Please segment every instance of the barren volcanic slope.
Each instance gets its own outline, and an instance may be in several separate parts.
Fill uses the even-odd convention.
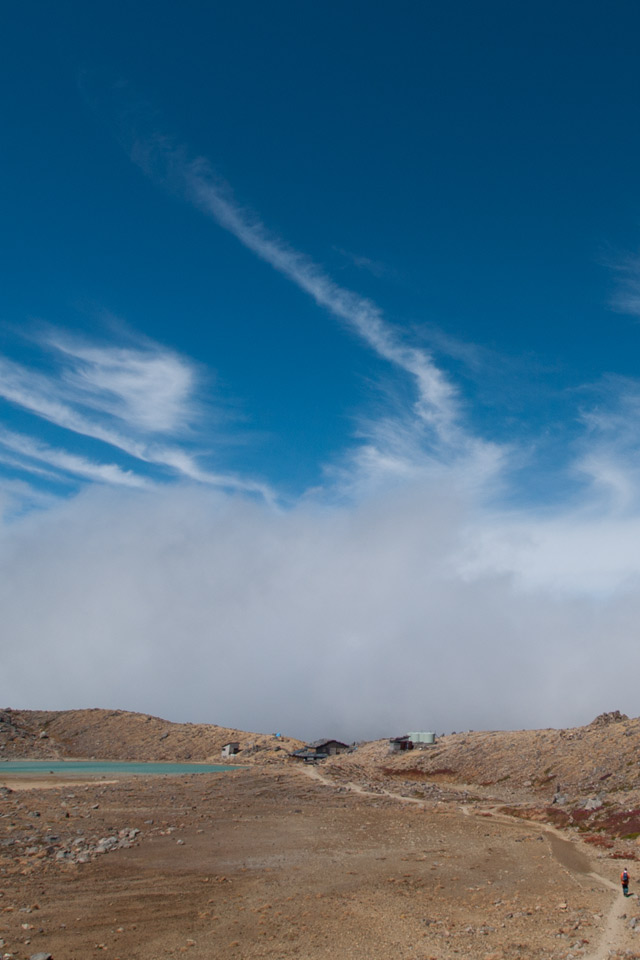
[[[8,708],[0,712],[0,758],[47,759],[97,758],[114,760],[220,762],[222,745],[230,741],[239,742],[244,760],[263,762],[301,747],[303,742],[284,736],[254,734],[210,724],[187,724],[171,723],[150,715],[118,710],[21,711]]]
[[[125,712],[95,710],[53,713],[4,710],[0,717],[0,746],[3,757],[106,757],[114,759],[219,760],[220,745],[233,738],[243,744],[243,769],[230,773],[75,783],[50,778],[50,789],[31,789],[0,773],[0,945],[7,960],[51,955],[56,960],[78,960],[103,953],[115,960],[163,960],[187,953],[195,960],[270,958],[274,960],[387,960],[510,960],[517,957],[556,960],[640,957],[640,907],[635,894],[623,901],[617,883],[622,853],[632,862],[636,849],[640,722],[613,713],[580,729],[454,734],[426,749],[390,756],[385,740],[364,745],[311,769],[287,757],[299,741],[202,725],[180,725]]]
[[[616,711],[601,715],[585,727],[563,730],[471,732],[448,735],[429,748],[389,756],[387,743],[382,741],[363,745],[354,755],[327,760],[324,769],[334,780],[366,782],[373,789],[388,789],[416,798],[460,799],[502,805],[510,814],[554,824],[578,832],[587,843],[634,861],[640,854],[636,841],[640,834],[640,719],[630,719]]]

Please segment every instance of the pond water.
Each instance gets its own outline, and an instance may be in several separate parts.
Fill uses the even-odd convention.
[[[0,761],[0,776],[8,774],[29,775],[46,775],[53,774],[58,776],[68,774],[76,775],[80,774],[92,776],[131,775],[170,775],[193,774],[225,772],[241,769],[237,766],[217,764],[119,761],[101,761],[97,760],[79,761],[38,760],[34,761]]]

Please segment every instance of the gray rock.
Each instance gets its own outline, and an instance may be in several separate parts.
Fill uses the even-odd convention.
[[[118,836],[121,839],[134,839],[141,831],[137,828],[124,828],[119,831]]]
[[[118,844],[118,839],[112,836],[110,837],[101,838],[95,848],[97,853],[104,853],[108,851],[113,850]]]
[[[31,955],[30,960],[53,960],[52,955],[49,953],[43,952],[39,952]]]

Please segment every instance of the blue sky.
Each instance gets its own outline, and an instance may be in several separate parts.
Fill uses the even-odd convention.
[[[2,298],[0,309],[0,499],[7,620],[6,699],[25,706],[110,705],[246,726],[335,727],[343,735],[378,735],[388,727],[463,726],[448,697],[468,668],[464,723],[476,727],[585,721],[608,706],[638,713],[631,684],[612,705],[619,677],[600,669],[598,652],[614,636],[635,665],[638,505],[640,249],[638,9],[632,4],[321,3],[283,1],[277,4],[22,3],[5,12],[2,97]],[[232,631],[240,664],[254,663],[248,700],[236,705],[218,680],[181,697],[170,691],[177,635],[192,667],[219,662]],[[425,673],[446,648],[430,716],[422,717],[420,681],[387,664],[400,646]],[[346,683],[292,696],[327,643]],[[121,643],[148,679],[132,687],[103,668]],[[558,677],[531,679],[531,657],[545,643],[562,665]],[[46,678],[72,658],[78,675],[52,694]],[[270,669],[280,705],[256,693]],[[38,683],[20,680],[33,660],[43,663]],[[173,598],[160,627],[157,597]],[[563,678],[574,670],[581,679],[570,696]],[[383,685],[392,679],[395,691],[380,710]]]

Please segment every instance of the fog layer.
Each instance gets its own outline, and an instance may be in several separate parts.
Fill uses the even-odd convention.
[[[525,518],[485,520],[481,509],[442,483],[421,483],[350,506],[303,505],[286,512],[238,497],[189,486],[150,492],[91,489],[74,500],[15,522],[3,530],[1,599],[3,639],[0,660],[4,706],[54,708],[103,706],[151,712],[173,720],[205,721],[257,731],[280,731],[308,739],[328,735],[349,741],[402,733],[415,729],[441,731],[581,724],[608,708],[636,714],[637,625],[640,615],[637,562],[631,551],[620,560],[609,553],[617,540],[602,517],[594,527],[578,518],[529,524]],[[577,557],[587,569],[583,578],[575,578]]]

